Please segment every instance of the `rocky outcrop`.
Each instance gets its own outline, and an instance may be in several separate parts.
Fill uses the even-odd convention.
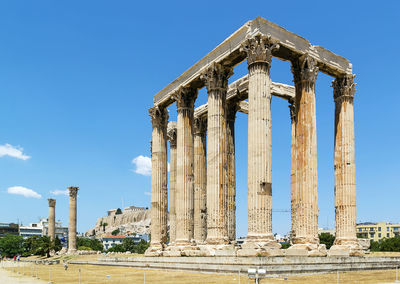
[[[108,216],[99,218],[96,223],[95,227],[89,230],[84,235],[89,236],[101,237],[110,235],[115,230],[119,229],[119,234],[150,234],[150,210],[145,208],[137,207],[133,207],[130,209],[126,209],[121,212],[121,214],[116,214],[117,210],[108,210]]]

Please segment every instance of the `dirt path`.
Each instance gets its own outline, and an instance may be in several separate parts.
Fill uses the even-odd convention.
[[[0,283],[3,284],[41,284],[48,283],[43,281],[35,279],[32,277],[23,277],[15,273],[8,271],[4,269],[0,268]]]

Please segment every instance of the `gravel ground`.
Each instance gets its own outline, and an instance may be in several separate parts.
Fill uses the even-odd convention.
[[[3,284],[43,284],[48,282],[41,281],[28,276],[24,277],[23,277],[19,275],[5,270],[0,267],[0,283]]]

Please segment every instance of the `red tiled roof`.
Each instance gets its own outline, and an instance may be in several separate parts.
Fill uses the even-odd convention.
[[[122,238],[122,239],[126,237],[124,236],[107,236],[102,238]]]

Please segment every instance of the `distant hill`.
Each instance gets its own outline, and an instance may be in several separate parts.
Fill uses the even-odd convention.
[[[108,216],[98,218],[95,227],[89,230],[84,234],[87,236],[93,236],[98,237],[109,236],[115,230],[119,229],[119,234],[150,234],[150,210],[144,207],[128,206],[124,210],[118,209],[112,209],[106,212]]]

